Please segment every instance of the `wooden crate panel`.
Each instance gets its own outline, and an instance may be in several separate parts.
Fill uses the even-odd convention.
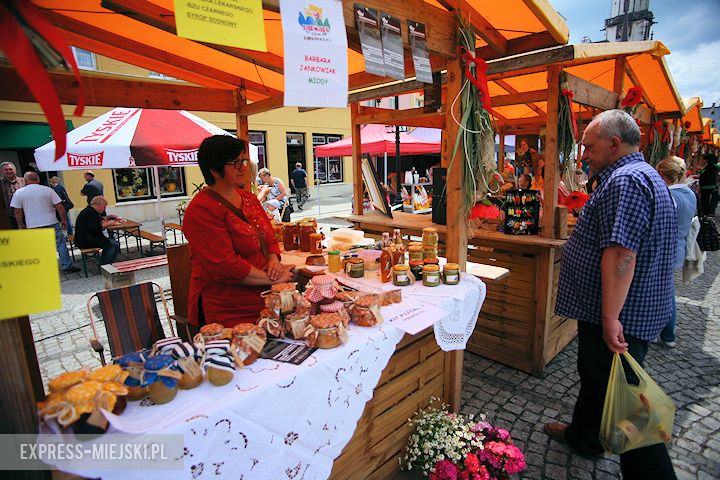
[[[503,338],[513,339],[519,342],[523,343],[527,342],[531,334],[532,328],[532,321],[518,321],[502,316],[493,314],[485,311],[481,311],[476,324],[475,330],[480,331]]]
[[[490,300],[516,306],[534,309],[536,304],[534,299],[510,293],[498,288],[492,288],[487,284],[486,295],[486,301]]]
[[[569,343],[573,340],[577,333],[577,322],[574,320],[554,315],[553,318],[554,329],[548,334],[548,338],[546,339],[545,356],[545,363],[547,363],[551,360]]]
[[[531,371],[531,353],[528,345],[518,345],[507,341],[501,342],[495,337],[486,335],[481,332],[475,331],[468,343],[467,350],[471,352],[512,367],[530,373]]]
[[[411,433],[407,421],[413,413],[427,405],[431,396],[441,397],[443,390],[443,376],[438,376],[423,389],[406,398],[386,414],[376,418],[372,425],[382,428],[383,435],[378,435],[374,429],[362,432],[356,431],[351,440],[342,453],[335,461],[331,475],[332,479],[343,480],[373,478],[384,478],[374,474],[374,472],[391,472],[385,478],[389,478],[399,471],[398,455],[403,451],[408,437]],[[392,429],[384,426],[391,425]],[[392,468],[387,464],[393,464]]]

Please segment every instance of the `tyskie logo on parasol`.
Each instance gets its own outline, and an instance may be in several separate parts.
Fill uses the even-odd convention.
[[[168,160],[170,164],[196,164],[197,162],[198,149],[183,150],[169,149],[166,148],[165,151],[167,155]]]
[[[68,166],[73,167],[102,167],[103,163],[104,151],[101,151],[97,153],[83,154],[75,154],[68,152],[67,155],[68,162]]]

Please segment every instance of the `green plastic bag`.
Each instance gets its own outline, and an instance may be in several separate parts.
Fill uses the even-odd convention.
[[[619,354],[615,354],[612,364],[608,383],[600,429],[600,442],[608,453],[619,454],[642,447],[660,443],[670,443],[676,407],[673,402],[660,388],[628,352],[621,354],[640,381],[638,386],[628,383]]]

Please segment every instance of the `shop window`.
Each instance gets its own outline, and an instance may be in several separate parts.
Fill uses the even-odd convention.
[[[94,53],[77,47],[72,47],[73,52],[79,69],[92,70],[97,70],[96,57]]]
[[[154,178],[154,169],[144,168],[128,168],[124,169],[114,169],[113,174],[116,198],[119,202],[150,199],[156,197]],[[186,188],[183,168],[179,167],[158,167],[158,173],[161,197],[181,196],[186,195]]]
[[[258,148],[258,152],[259,168],[266,168],[267,164],[267,143],[266,132],[262,131],[248,131],[249,142]]]
[[[316,184],[337,183],[341,183],[344,181],[343,162],[342,157],[320,157],[314,156],[314,171]],[[331,143],[341,140],[343,136],[328,134],[312,134],[313,146]]]

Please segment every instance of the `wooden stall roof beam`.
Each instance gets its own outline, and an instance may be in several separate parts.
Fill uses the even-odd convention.
[[[246,116],[250,116],[255,114],[262,113],[279,108],[283,107],[284,98],[283,93],[269,98],[248,104],[242,105],[239,107],[238,114]]]
[[[401,125],[408,126],[414,126],[434,128],[443,128],[445,121],[444,114],[435,112],[425,113],[422,107],[413,109],[400,110],[396,110],[359,106],[357,116],[353,118],[354,125],[369,124]]]
[[[247,105],[246,94],[246,90],[243,88],[234,90],[233,95],[233,102],[236,112],[236,132],[238,137],[248,143],[249,143],[249,128],[247,116],[240,113],[243,106]],[[246,168],[242,188],[247,191],[252,191],[252,184],[254,180],[252,173],[252,168]]]
[[[615,109],[618,104],[618,94],[610,91],[600,86],[566,72],[568,89],[574,91],[573,102],[576,103],[605,110]]]
[[[107,9],[167,32],[177,35],[174,10],[169,10],[151,2],[136,0],[102,0],[101,6]],[[264,68],[282,74],[284,70],[284,63],[282,57],[270,53],[231,47],[198,41],[198,43],[231,56],[253,63]]]
[[[503,133],[507,135],[525,134],[532,133],[538,134],[537,133],[539,129],[546,126],[547,117],[532,117],[528,118],[511,119],[504,121],[498,121],[498,133]],[[583,111],[581,112],[576,112],[576,118],[584,120],[590,120],[594,115],[592,111]]]
[[[491,101],[493,107],[508,106],[512,105],[525,104],[536,102],[543,102],[547,101],[547,90],[536,90],[520,93],[511,93],[507,95],[492,96]],[[545,112],[542,113],[544,116]]]
[[[519,91],[514,88],[504,80],[499,79],[494,82],[507,91],[511,94],[519,94]],[[541,117],[545,117],[545,112],[539,107],[530,101],[527,106]]]
[[[363,192],[363,181],[361,158],[362,158],[361,131],[361,126],[354,122],[358,115],[359,106],[356,102],[351,105],[351,119],[352,155],[353,173],[354,177],[353,188],[353,213],[359,215],[363,215],[363,201],[364,197]]]
[[[623,95],[624,89],[625,71],[626,61],[626,57],[620,56],[615,59],[614,75],[613,82],[613,91],[619,96]],[[618,103],[615,108],[619,107],[619,103]]]
[[[195,72],[202,72],[202,75],[230,85],[239,86],[244,82],[246,88],[267,96],[272,96],[282,93],[276,90],[209,66],[146,44],[141,41],[115,35],[95,26],[56,13],[46,9],[46,13],[54,25],[62,30],[75,33],[80,42],[72,44],[85,49],[83,38],[96,40],[94,52],[124,61],[129,60],[123,53],[128,52],[134,54],[130,59],[150,58],[160,63]],[[105,44],[115,48],[113,49],[104,49]],[[136,63],[136,65],[146,68],[144,64]],[[160,69],[165,73],[166,69]],[[120,51],[123,55],[119,56]]]
[[[233,112],[233,90],[213,89],[159,81],[122,78],[82,71],[81,81],[83,85],[86,105],[113,107],[121,106],[139,108],[176,109],[216,112]],[[0,99],[12,101],[31,102],[36,101],[13,68],[0,66],[0,84],[4,85],[0,92]],[[57,93],[61,104],[75,105],[78,97],[78,84],[73,75],[67,73],[51,72],[50,77]]]
[[[504,59],[492,60],[488,62],[487,76],[489,80],[496,78],[495,76],[506,72],[512,72],[513,76],[545,70],[549,64],[568,61],[574,59],[574,49],[572,45],[565,46]],[[527,69],[534,69],[526,73]]]
[[[458,10],[474,29],[478,35],[482,38],[495,53],[495,56],[507,56],[507,39],[500,34],[493,25],[471,5],[465,0],[448,1],[444,0],[438,0],[439,3],[449,10]]]

